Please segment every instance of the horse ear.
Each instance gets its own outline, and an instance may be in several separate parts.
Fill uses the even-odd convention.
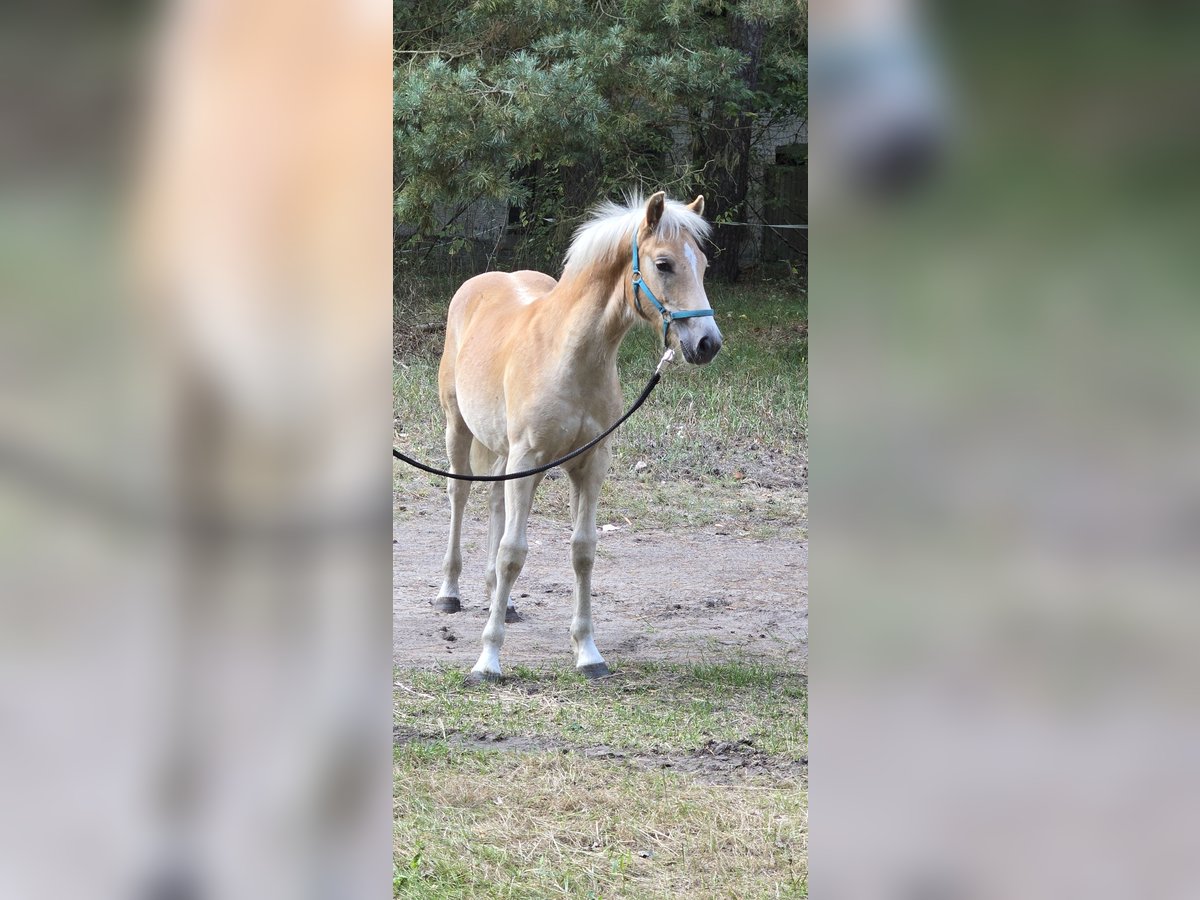
[[[698,215],[703,215],[704,207],[704,196],[700,193],[692,203],[688,204],[687,208]]]
[[[659,191],[650,197],[647,203],[645,219],[648,229],[652,231],[656,229],[661,219],[663,213],[665,202],[665,192]]]

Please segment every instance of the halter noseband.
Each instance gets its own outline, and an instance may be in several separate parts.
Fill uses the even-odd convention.
[[[669,311],[655,296],[649,287],[642,278],[639,269],[639,256],[637,238],[637,228],[635,228],[632,238],[632,282],[635,301],[639,314],[644,314],[640,300],[640,292],[644,290],[648,298],[661,315],[663,320],[663,336],[664,348],[667,344],[667,336],[670,323],[676,320],[695,317],[712,316],[716,315],[712,309],[697,310]]]

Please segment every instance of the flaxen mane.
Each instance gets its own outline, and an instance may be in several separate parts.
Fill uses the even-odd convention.
[[[638,193],[627,195],[624,206],[608,200],[595,208],[591,217],[577,229],[566,255],[563,273],[564,278],[596,264],[606,264],[629,254],[632,232],[641,224],[645,215],[646,200]],[[658,229],[667,241],[677,240],[682,232],[688,233],[699,243],[708,237],[711,231],[711,224],[683,203],[667,199]]]

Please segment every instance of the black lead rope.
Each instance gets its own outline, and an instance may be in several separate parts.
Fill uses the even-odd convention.
[[[556,460],[528,470],[500,475],[468,475],[453,473],[431,467],[411,458],[393,446],[393,457],[432,475],[465,481],[480,482],[501,482],[526,477],[544,472],[571,460],[590,450],[613,432],[643,405],[661,378],[662,366],[674,356],[668,351],[640,395],[627,412],[603,432],[584,445]]]

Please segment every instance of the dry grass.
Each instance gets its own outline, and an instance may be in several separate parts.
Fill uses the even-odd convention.
[[[631,898],[806,897],[806,808],[807,698],[804,680],[791,673],[743,662],[699,666],[626,662],[619,677],[588,683],[570,671],[514,667],[509,683],[466,689],[458,671],[412,671],[397,674],[396,723],[402,740],[395,757],[396,897],[414,898],[627,897]],[[750,748],[752,767],[713,765],[716,740]]]
[[[395,896],[405,898],[484,898],[591,897],[617,898],[806,897],[806,792],[800,789],[700,784],[672,774],[636,771],[570,754],[492,754],[438,749],[402,748],[397,753],[395,802],[396,838]]]
[[[807,488],[784,490],[762,485],[752,478],[712,477],[705,479],[655,477],[652,473],[613,473],[602,483],[598,522],[665,530],[715,527],[738,535],[761,539],[779,538],[797,540],[807,538]],[[397,504],[393,516],[398,522],[410,519],[417,510],[427,510],[431,504],[444,508],[447,517],[444,480],[405,468],[397,473]],[[560,473],[552,471],[539,487],[534,502],[533,513],[541,519],[569,527],[569,480]],[[467,516],[474,520],[487,521],[486,487],[475,486],[469,496]]]

